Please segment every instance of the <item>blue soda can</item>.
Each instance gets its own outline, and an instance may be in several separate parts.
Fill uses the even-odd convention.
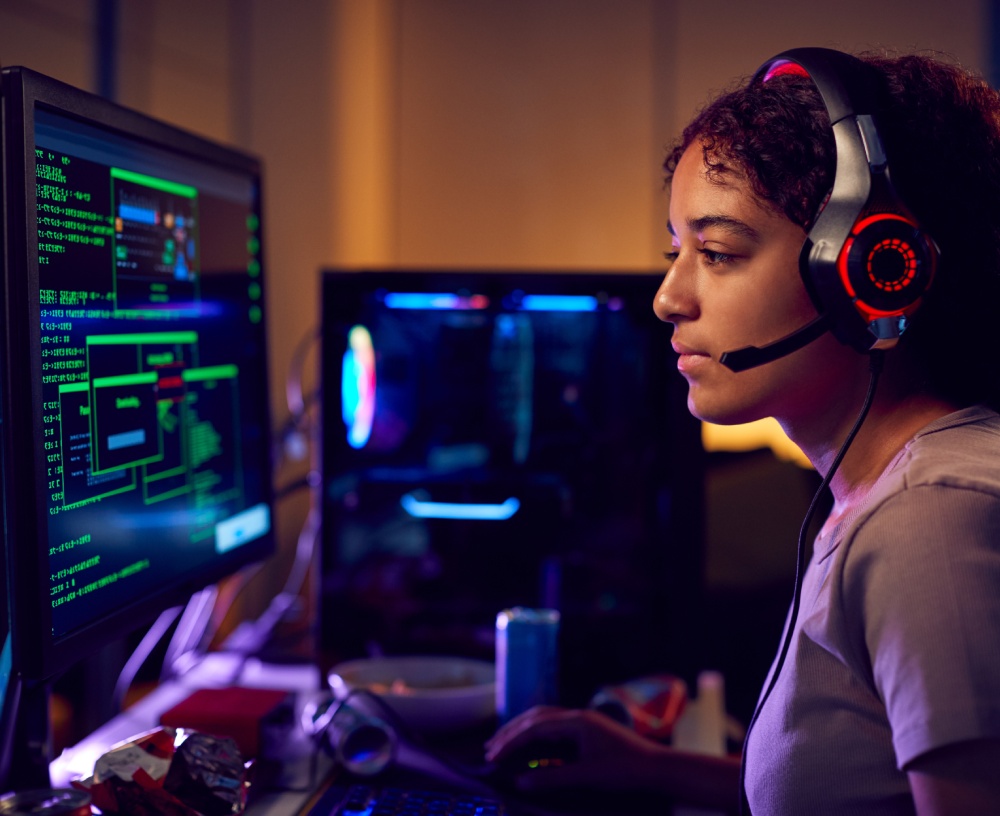
[[[499,612],[496,619],[496,709],[501,724],[536,705],[557,703],[558,698],[557,678],[558,636],[560,613],[556,610],[515,607]]]

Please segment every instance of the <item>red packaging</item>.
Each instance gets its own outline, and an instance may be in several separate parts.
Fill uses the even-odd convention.
[[[667,673],[638,678],[621,684],[606,686],[600,689],[590,702],[590,707],[631,728],[638,733],[659,741],[664,741],[669,739],[687,701],[687,687],[683,680]]]
[[[93,804],[106,813],[125,813],[131,816],[218,816],[242,813],[245,807],[247,782],[246,770],[234,740],[178,729],[158,728],[114,747],[97,761],[93,776],[72,786],[90,793]]]

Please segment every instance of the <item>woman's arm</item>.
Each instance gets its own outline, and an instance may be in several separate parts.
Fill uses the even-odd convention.
[[[940,748],[917,758],[906,768],[918,816],[985,816],[1000,813],[1000,739],[983,739],[964,742]]]
[[[486,759],[501,764],[518,750],[539,742],[571,742],[576,748],[574,760],[560,766],[528,771],[517,776],[513,783],[523,792],[592,789],[596,790],[656,794],[693,805],[735,812],[739,805],[739,757],[717,757],[679,751],[652,741],[595,711],[540,707],[525,713],[504,726],[487,743]]]

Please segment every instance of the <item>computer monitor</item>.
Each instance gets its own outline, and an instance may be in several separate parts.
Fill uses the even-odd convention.
[[[331,660],[373,652],[457,653],[491,658],[496,612],[513,605],[556,607],[562,612],[563,698],[576,703],[599,683],[668,667],[679,668],[686,657],[677,640],[688,632],[701,580],[701,449],[699,428],[685,409],[686,389],[676,370],[667,327],[654,316],[652,302],[662,276],[658,273],[458,270],[330,270],[322,276],[322,507],[321,650]]]
[[[2,293],[5,322],[0,368],[3,376],[3,476],[14,662],[29,691],[214,581],[273,552],[270,430],[262,263],[261,168],[257,159],[20,67],[3,70],[4,282]]]

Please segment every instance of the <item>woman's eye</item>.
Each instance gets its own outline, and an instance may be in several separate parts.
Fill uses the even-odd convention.
[[[705,259],[708,265],[721,265],[729,263],[735,260],[735,256],[728,254],[704,248],[697,250]],[[673,250],[663,252],[663,257],[667,261],[668,265],[672,265],[678,258],[680,253],[678,248],[671,249]]]
[[[733,260],[733,256],[708,249],[701,249],[700,252],[706,260],[709,265],[724,264]]]

